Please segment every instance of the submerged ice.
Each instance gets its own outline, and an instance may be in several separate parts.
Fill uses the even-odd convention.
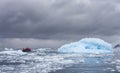
[[[64,45],[58,49],[58,52],[67,53],[92,53],[96,54],[107,53],[111,53],[112,51],[112,45],[108,43],[103,40],[96,38],[85,38],[77,42],[75,42],[68,44]]]

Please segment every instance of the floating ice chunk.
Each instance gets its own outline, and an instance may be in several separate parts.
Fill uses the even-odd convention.
[[[13,50],[9,51],[1,51],[0,54],[4,54],[11,55],[22,55],[27,54],[25,53],[20,50],[14,51],[15,50],[11,51]]]
[[[120,66],[116,66],[116,68],[120,73]]]
[[[92,53],[96,54],[105,53],[111,53],[112,52],[112,48],[111,44],[108,43],[100,39],[96,38],[86,38],[84,39],[83,39],[77,42],[75,42],[68,44],[64,45],[58,49],[58,52],[67,53]]]
[[[13,48],[3,48],[7,51],[10,51],[11,50],[12,52]]]

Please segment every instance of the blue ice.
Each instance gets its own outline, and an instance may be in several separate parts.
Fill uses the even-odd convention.
[[[58,52],[67,53],[92,53],[96,54],[107,53],[112,53],[112,45],[106,42],[105,41],[98,38],[85,38],[83,39],[79,40],[81,41],[70,43],[71,44],[66,44],[62,46],[59,48],[58,47]]]

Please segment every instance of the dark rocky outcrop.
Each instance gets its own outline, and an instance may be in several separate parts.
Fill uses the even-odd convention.
[[[120,44],[118,44],[113,47],[115,48],[120,48]]]

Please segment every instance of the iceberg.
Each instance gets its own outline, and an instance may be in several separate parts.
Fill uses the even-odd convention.
[[[58,52],[63,53],[91,53],[95,54],[108,53],[112,53],[112,45],[106,42],[105,41],[98,38],[85,38],[83,39],[79,40],[81,41],[70,43],[71,44],[66,44],[62,46],[59,48],[58,47]]]

